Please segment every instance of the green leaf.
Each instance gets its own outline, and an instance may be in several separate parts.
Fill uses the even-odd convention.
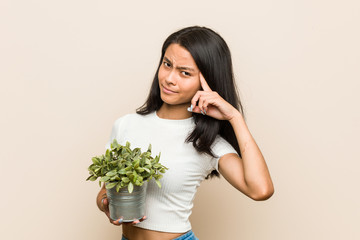
[[[140,161],[140,159],[139,159],[135,161],[134,160],[133,165],[135,169],[139,167]]]
[[[118,160],[113,160],[115,161],[111,161],[110,164],[114,167],[116,167],[118,163]]]
[[[115,170],[113,170],[111,171],[107,173],[106,172],[106,176],[107,176],[111,177],[116,175],[117,173],[117,171]]]
[[[119,147],[119,145],[116,139],[114,139],[112,144],[111,145],[111,149],[114,149]]]
[[[161,188],[161,184],[159,180],[155,179],[156,183],[157,184],[159,188]]]
[[[117,169],[122,169],[123,168],[123,164],[121,163],[121,159],[118,163]]]
[[[133,173],[133,177],[132,182],[135,182],[137,180],[138,176],[137,172],[134,170]]]
[[[127,175],[131,182],[132,181],[133,183],[134,179],[134,176],[132,172],[131,174]]]
[[[116,186],[117,184],[117,182],[113,182],[106,184],[105,188],[108,189],[110,189]]]
[[[100,165],[100,162],[98,158],[97,157],[93,157],[92,160],[92,162],[96,165]]]
[[[158,163],[157,163],[153,165],[154,169],[155,167],[156,169],[161,167],[162,165]]]
[[[103,176],[105,177],[101,177],[100,181],[102,182],[106,182],[111,178],[108,176]]]
[[[144,172],[144,168],[139,167],[135,170],[139,173],[140,173]]]
[[[118,193],[121,187],[122,187],[120,182],[119,183],[118,182],[116,186],[116,190]]]
[[[130,181],[130,179],[128,177],[124,177],[120,180],[125,183],[131,182]]]
[[[133,184],[130,182],[128,186],[128,192],[131,193],[133,192],[133,188],[134,188]]]
[[[159,156],[156,156],[155,158],[155,162],[158,163],[159,161]]]
[[[133,159],[134,162],[139,163],[140,163],[141,158],[139,156],[135,156]]]
[[[98,177],[92,175],[90,176],[86,179],[86,181],[90,180],[91,181],[95,181]]]
[[[106,160],[109,160],[110,158],[110,151],[111,150],[107,149],[105,154]]]
[[[156,179],[161,179],[163,176],[159,174],[155,174],[154,177]]]

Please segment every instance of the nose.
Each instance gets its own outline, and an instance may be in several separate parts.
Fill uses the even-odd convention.
[[[166,77],[165,76],[165,80],[168,85],[173,84],[171,85],[176,85],[177,81],[175,71],[169,71]]]

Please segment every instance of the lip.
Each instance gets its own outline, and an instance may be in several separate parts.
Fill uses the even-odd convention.
[[[175,92],[170,90],[163,86],[163,90],[165,93],[172,94],[177,92]]]

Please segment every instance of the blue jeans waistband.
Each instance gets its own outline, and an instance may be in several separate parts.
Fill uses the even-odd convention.
[[[178,237],[172,240],[199,240],[195,235],[191,229],[190,231],[189,231]],[[126,238],[125,238],[123,234],[122,239],[123,240],[130,240]]]

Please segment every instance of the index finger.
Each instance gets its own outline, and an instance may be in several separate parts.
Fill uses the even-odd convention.
[[[204,91],[212,91],[208,84],[207,83],[201,72],[200,73],[200,82],[202,87]]]

